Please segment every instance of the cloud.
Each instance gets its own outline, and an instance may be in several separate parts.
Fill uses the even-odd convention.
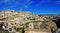
[[[29,7],[29,4],[30,6],[33,2],[32,1],[28,3],[25,7],[25,8]]]

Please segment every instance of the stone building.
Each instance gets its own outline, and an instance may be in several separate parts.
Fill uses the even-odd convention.
[[[36,33],[45,33],[43,32],[49,33],[47,32],[51,33],[50,29],[51,31],[51,27],[52,29],[56,29],[56,24],[50,20],[48,19],[50,18],[45,19],[47,18],[41,18],[43,17],[36,15],[38,14],[34,14],[29,12],[18,12],[10,10],[8,10],[0,12],[0,21],[4,22],[4,25],[8,27],[9,29],[10,27],[14,29],[13,30],[17,31],[13,28],[17,28],[15,29],[20,28],[22,28],[24,26],[25,28],[26,25],[24,24],[28,23],[28,27],[26,27],[25,32],[26,33],[33,33],[31,32]],[[46,29],[45,28],[45,26],[48,24],[47,28],[48,27],[50,28]],[[44,29],[41,29],[41,27],[44,28]],[[48,17],[50,16],[45,16]],[[45,20],[46,20],[46,21],[45,22]],[[47,21],[48,20],[50,21]]]

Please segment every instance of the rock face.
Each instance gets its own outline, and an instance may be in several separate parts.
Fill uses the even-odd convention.
[[[36,32],[38,30],[42,30],[43,32],[47,30],[48,30],[50,33],[52,29],[53,31],[58,28],[57,27],[56,25],[51,19],[39,16],[35,14],[28,12],[17,12],[15,11],[7,10],[5,11],[1,11],[0,14],[0,22],[3,22],[4,24],[2,28],[2,29],[6,30],[6,29],[10,32],[18,33],[23,31],[19,28],[21,28],[23,28],[25,32],[27,31],[31,32],[29,31],[33,31],[35,33],[34,30],[35,28]],[[21,30],[17,30],[18,28]],[[31,30],[27,30],[30,29],[33,29]],[[9,31],[9,29],[10,29],[10,30]],[[37,30],[36,31],[36,29],[37,29]],[[27,29],[27,28],[28,28],[28,29]]]

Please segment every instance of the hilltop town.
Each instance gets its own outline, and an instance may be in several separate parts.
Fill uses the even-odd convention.
[[[20,12],[9,10],[4,10],[6,11],[1,11],[0,14],[0,33],[6,33],[4,32],[9,33],[52,33],[53,30],[54,32],[57,28],[57,26],[55,22],[51,20],[56,20],[54,19],[55,15],[51,16],[47,15],[42,16],[44,15],[40,15],[34,14],[30,12],[26,12],[18,11]],[[58,17],[59,19],[60,17],[60,16]]]

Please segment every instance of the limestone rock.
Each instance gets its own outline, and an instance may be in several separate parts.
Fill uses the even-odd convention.
[[[33,29],[36,29],[41,30],[39,29],[43,30],[47,30],[51,31],[51,28],[53,30],[57,29],[57,27],[55,23],[51,20],[46,18],[44,18],[35,14],[33,14],[29,12],[18,12],[10,10],[6,10],[8,11],[4,11],[0,12],[0,21],[4,22],[5,25],[4,26],[9,26],[14,29],[14,28],[18,29],[16,28],[23,28],[24,26],[25,29],[31,27],[33,27]],[[30,24],[32,21],[33,25],[34,26],[29,26],[29,22]],[[31,23],[31,25],[32,25],[32,24]],[[26,27],[27,26],[29,27]],[[9,27],[7,27],[7,28],[8,28]]]

